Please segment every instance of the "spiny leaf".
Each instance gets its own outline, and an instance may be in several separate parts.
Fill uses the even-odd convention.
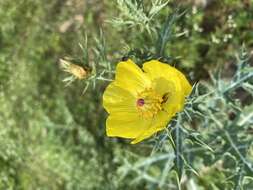
[[[168,17],[159,34],[156,47],[156,51],[157,57],[161,57],[165,56],[165,53],[164,53],[166,45],[169,41],[171,37],[172,33],[172,27],[175,22],[178,15],[177,10],[172,15],[168,16]]]

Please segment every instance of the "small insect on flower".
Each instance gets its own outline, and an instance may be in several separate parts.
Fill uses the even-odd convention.
[[[137,66],[130,58],[129,60],[120,62],[117,66],[115,80],[108,85],[103,95],[103,106],[109,114],[106,123],[106,130],[107,136],[127,138],[133,139],[132,144],[137,143],[151,136],[155,133],[166,128],[166,125],[176,113],[182,110],[184,106],[185,97],[189,95],[192,89],[192,88],[188,81],[182,73],[175,68],[167,64],[154,60],[144,63],[142,69]]]
[[[77,79],[79,80],[86,79],[90,73],[90,69],[74,64],[69,61],[62,59],[60,59],[60,66],[62,69],[64,71],[71,74],[72,75],[68,77],[63,80],[65,82],[67,82],[67,85],[71,83],[72,82]]]

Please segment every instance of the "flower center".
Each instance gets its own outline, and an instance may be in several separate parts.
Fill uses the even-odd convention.
[[[142,106],[145,104],[145,100],[141,98],[137,100],[137,106],[141,107]]]
[[[164,103],[164,98],[151,88],[148,88],[143,91],[139,93],[138,92],[138,97],[136,103],[137,108],[138,112],[142,117],[147,118],[151,118],[155,116],[162,108],[162,103]]]

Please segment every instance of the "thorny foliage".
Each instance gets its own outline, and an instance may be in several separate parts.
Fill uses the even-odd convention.
[[[154,27],[151,27],[152,22],[155,16],[167,5],[169,1],[167,0],[166,1],[162,0],[151,0],[151,6],[147,7],[144,2],[143,0],[117,0],[117,2],[119,10],[119,17],[109,20],[108,22],[112,23],[114,26],[119,27],[125,26],[130,27],[135,27],[139,26],[141,30],[141,31],[146,30],[150,33],[154,31]]]

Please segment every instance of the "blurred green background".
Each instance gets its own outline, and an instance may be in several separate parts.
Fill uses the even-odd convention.
[[[119,16],[121,12],[116,1],[94,0],[0,0],[0,189],[7,190],[18,189],[22,190],[47,189],[65,190],[80,189],[144,189],[145,184],[139,184],[135,187],[129,188],[129,182],[118,179],[118,169],[123,162],[119,161],[123,150],[148,152],[145,147],[137,145],[134,147],[126,142],[118,139],[110,139],[105,136],[105,120],[106,114],[101,105],[101,95],[107,83],[99,83],[95,89],[89,88],[85,95],[81,95],[85,84],[77,81],[67,88],[62,81],[66,75],[59,69],[59,59],[66,56],[81,58],[82,54],[78,44],[82,41],[85,34],[87,34],[89,51],[98,44],[94,38],[99,38],[101,27],[105,37],[108,58],[114,65],[127,53],[127,49],[139,48],[144,50],[155,48],[155,36],[137,28],[129,28],[125,26],[115,26],[106,21]],[[244,43],[252,55],[253,47],[253,0],[191,0],[187,1],[170,1],[166,11],[161,11],[155,22],[163,23],[169,13],[173,12],[175,4],[179,4],[188,11],[186,15],[180,18],[175,25],[174,30],[177,35],[168,45],[166,50],[170,55],[179,59],[177,67],[185,71],[192,82],[202,80],[209,80],[209,72],[219,67],[227,68],[227,75],[234,70],[233,61],[235,53],[243,43]],[[91,56],[91,62],[97,57]]]

